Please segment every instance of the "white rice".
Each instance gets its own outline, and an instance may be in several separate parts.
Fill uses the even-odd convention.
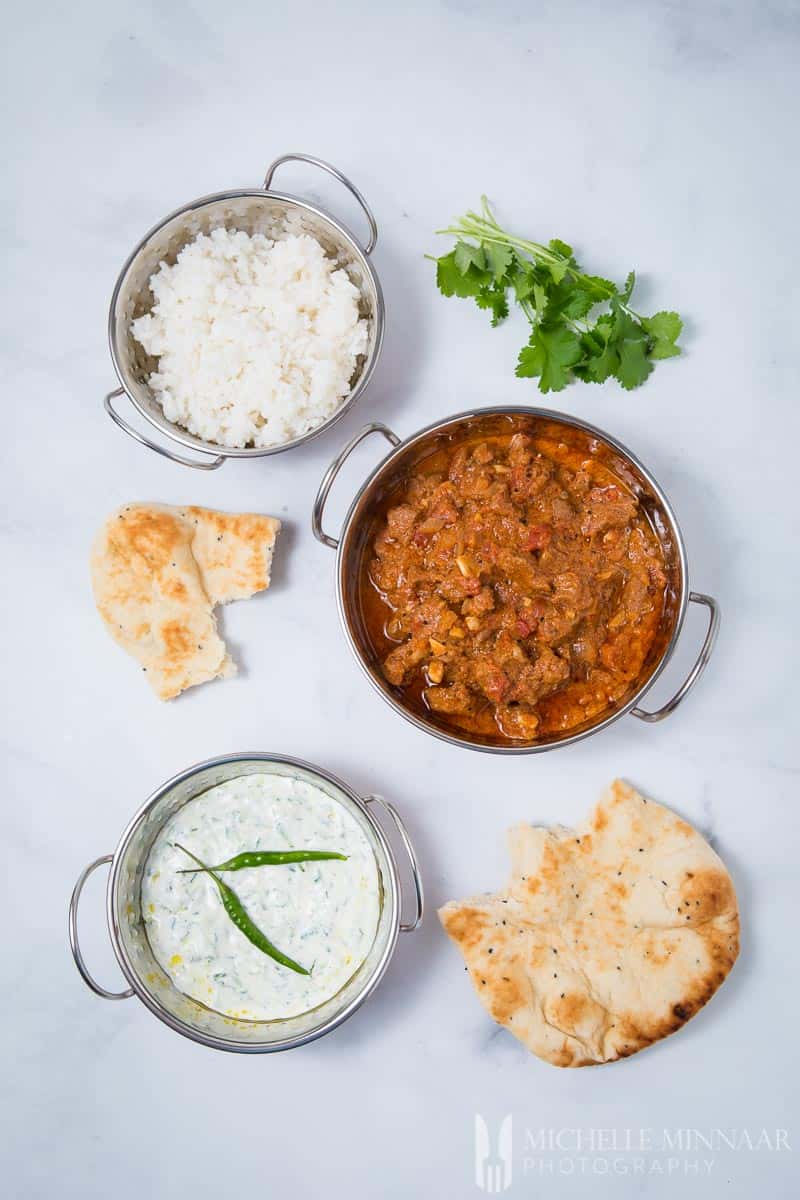
[[[289,441],[319,426],[332,415],[349,392],[358,357],[367,347],[368,323],[358,315],[359,292],[342,269],[326,255],[321,245],[307,234],[288,234],[276,242],[262,235],[218,229],[185,245],[172,267],[162,262],[149,281],[155,300],[152,311],[132,322],[132,335],[159,364],[148,381],[167,418],[204,440],[231,447],[265,447]]]

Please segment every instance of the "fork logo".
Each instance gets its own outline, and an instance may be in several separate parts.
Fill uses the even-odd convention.
[[[512,1114],[506,1114],[499,1127],[495,1153],[493,1151],[489,1129],[483,1117],[476,1112],[475,1117],[475,1183],[478,1188],[492,1194],[503,1192],[511,1186],[512,1178]]]

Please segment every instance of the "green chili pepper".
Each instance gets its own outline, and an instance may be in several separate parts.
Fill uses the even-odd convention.
[[[176,842],[176,847],[186,854],[198,864],[198,869],[210,875],[217,885],[226,912],[232,922],[255,947],[278,963],[302,975],[310,975],[311,972],[276,948],[252,920],[238,896],[230,887],[215,874],[214,869],[207,866],[191,852]]]
[[[311,861],[336,860],[347,861],[347,856],[336,852],[293,850],[289,851],[249,851],[243,852],[219,864],[206,869],[217,871],[237,871],[248,868],[283,865]],[[196,869],[185,869],[177,873],[196,873]]]

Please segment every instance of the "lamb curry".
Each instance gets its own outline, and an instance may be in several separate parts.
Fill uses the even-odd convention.
[[[657,635],[665,605],[667,578],[661,545],[633,491],[602,462],[583,449],[568,446],[554,437],[522,432],[465,437],[437,449],[410,469],[385,501],[373,534],[361,588],[361,606],[368,634],[391,690],[407,705],[460,735],[504,742],[534,742],[584,726],[621,704],[642,672]]]

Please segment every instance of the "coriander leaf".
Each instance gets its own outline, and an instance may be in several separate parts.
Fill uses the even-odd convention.
[[[619,341],[627,340],[633,342],[642,342],[646,348],[648,337],[641,324],[631,316],[629,312],[624,309],[619,300],[611,299],[611,318],[613,322],[613,336]]]
[[[474,265],[479,270],[483,270],[487,266],[484,251],[480,246],[475,246],[463,241],[458,241],[454,251],[456,266],[463,275]]]
[[[592,383],[601,383],[616,373],[620,362],[618,353],[614,345],[603,344],[601,338],[596,339],[590,335],[586,335],[580,340],[584,351],[584,361],[574,368],[575,374],[585,382]]]
[[[612,315],[606,314],[597,319],[594,325],[581,336],[581,344],[584,351],[584,361],[575,368],[575,374],[586,383],[602,383],[619,368],[619,357],[616,346],[613,342],[615,323]]]
[[[660,311],[650,317],[642,318],[642,324],[649,334],[657,340],[665,340],[673,342],[679,337],[683,327],[681,319],[676,312]]]
[[[611,315],[613,319],[613,332],[609,341],[609,346],[613,347],[619,356],[619,365],[614,372],[615,376],[626,390],[631,390],[644,382],[653,369],[648,353],[649,346],[647,333],[639,322],[632,317],[615,298],[611,300]]]
[[[543,313],[547,303],[547,293],[544,287],[537,283],[533,288],[534,301],[535,307],[538,313]]]
[[[588,314],[597,304],[593,294],[580,287],[573,287],[570,295],[561,311],[568,320],[580,320]]]
[[[566,259],[571,259],[573,254],[573,248],[558,238],[551,239],[548,245],[549,249],[555,253],[563,255]]]
[[[508,306],[505,287],[496,284],[490,287],[484,288],[476,295],[476,302],[479,308],[489,310],[493,313],[491,323],[494,328],[508,316]]]
[[[580,282],[583,287],[592,292],[598,302],[605,301],[618,294],[616,286],[613,282],[598,276],[593,276],[583,275]]]
[[[447,297],[455,296],[464,298],[477,295],[478,291],[490,281],[490,277],[487,272],[478,270],[475,266],[470,266],[466,273],[462,273],[455,261],[455,251],[437,260],[437,284],[441,292]]]
[[[520,351],[516,373],[518,377],[539,377],[539,391],[545,392],[562,390],[569,381],[571,368],[581,360],[583,352],[580,341],[577,335],[565,327],[540,325],[533,333],[529,344]]]
[[[620,297],[623,303],[627,304],[633,292],[636,280],[635,271],[630,271],[627,276],[621,292]]]
[[[441,257],[437,261],[437,286],[445,296],[450,297],[456,294],[456,287],[461,285],[461,273],[455,262],[455,251]]]
[[[647,379],[653,368],[651,362],[648,358],[646,344],[640,341],[623,341],[619,347],[619,367],[614,373],[625,390],[630,390],[641,385]]]
[[[485,248],[486,264],[497,282],[503,279],[514,256],[512,248],[504,244],[486,243]]]
[[[540,376],[543,366],[543,358],[538,348],[527,344],[519,353],[517,366],[515,372],[516,376],[520,378],[534,378]]]
[[[517,300],[522,301],[530,295],[536,285],[536,271],[532,264],[518,257],[510,277]]]
[[[678,314],[674,312],[661,311],[648,318],[642,318],[642,324],[653,340],[653,346],[651,350],[651,359],[662,359],[679,355],[682,350],[675,344],[682,331],[683,324]]]
[[[548,320],[553,320],[560,316],[570,320],[578,320],[584,318],[594,306],[596,301],[592,291],[585,289],[580,285],[565,280],[551,289],[548,298],[546,313]]]
[[[606,345],[613,334],[615,326],[614,320],[612,316],[608,314],[604,314],[598,318],[593,327],[592,332],[600,337]]]
[[[547,264],[547,268],[554,282],[558,284],[563,280],[569,266],[569,262],[565,260],[550,264]]]
[[[672,343],[656,341],[649,353],[652,360],[661,360],[681,355],[682,351],[680,347]]]

